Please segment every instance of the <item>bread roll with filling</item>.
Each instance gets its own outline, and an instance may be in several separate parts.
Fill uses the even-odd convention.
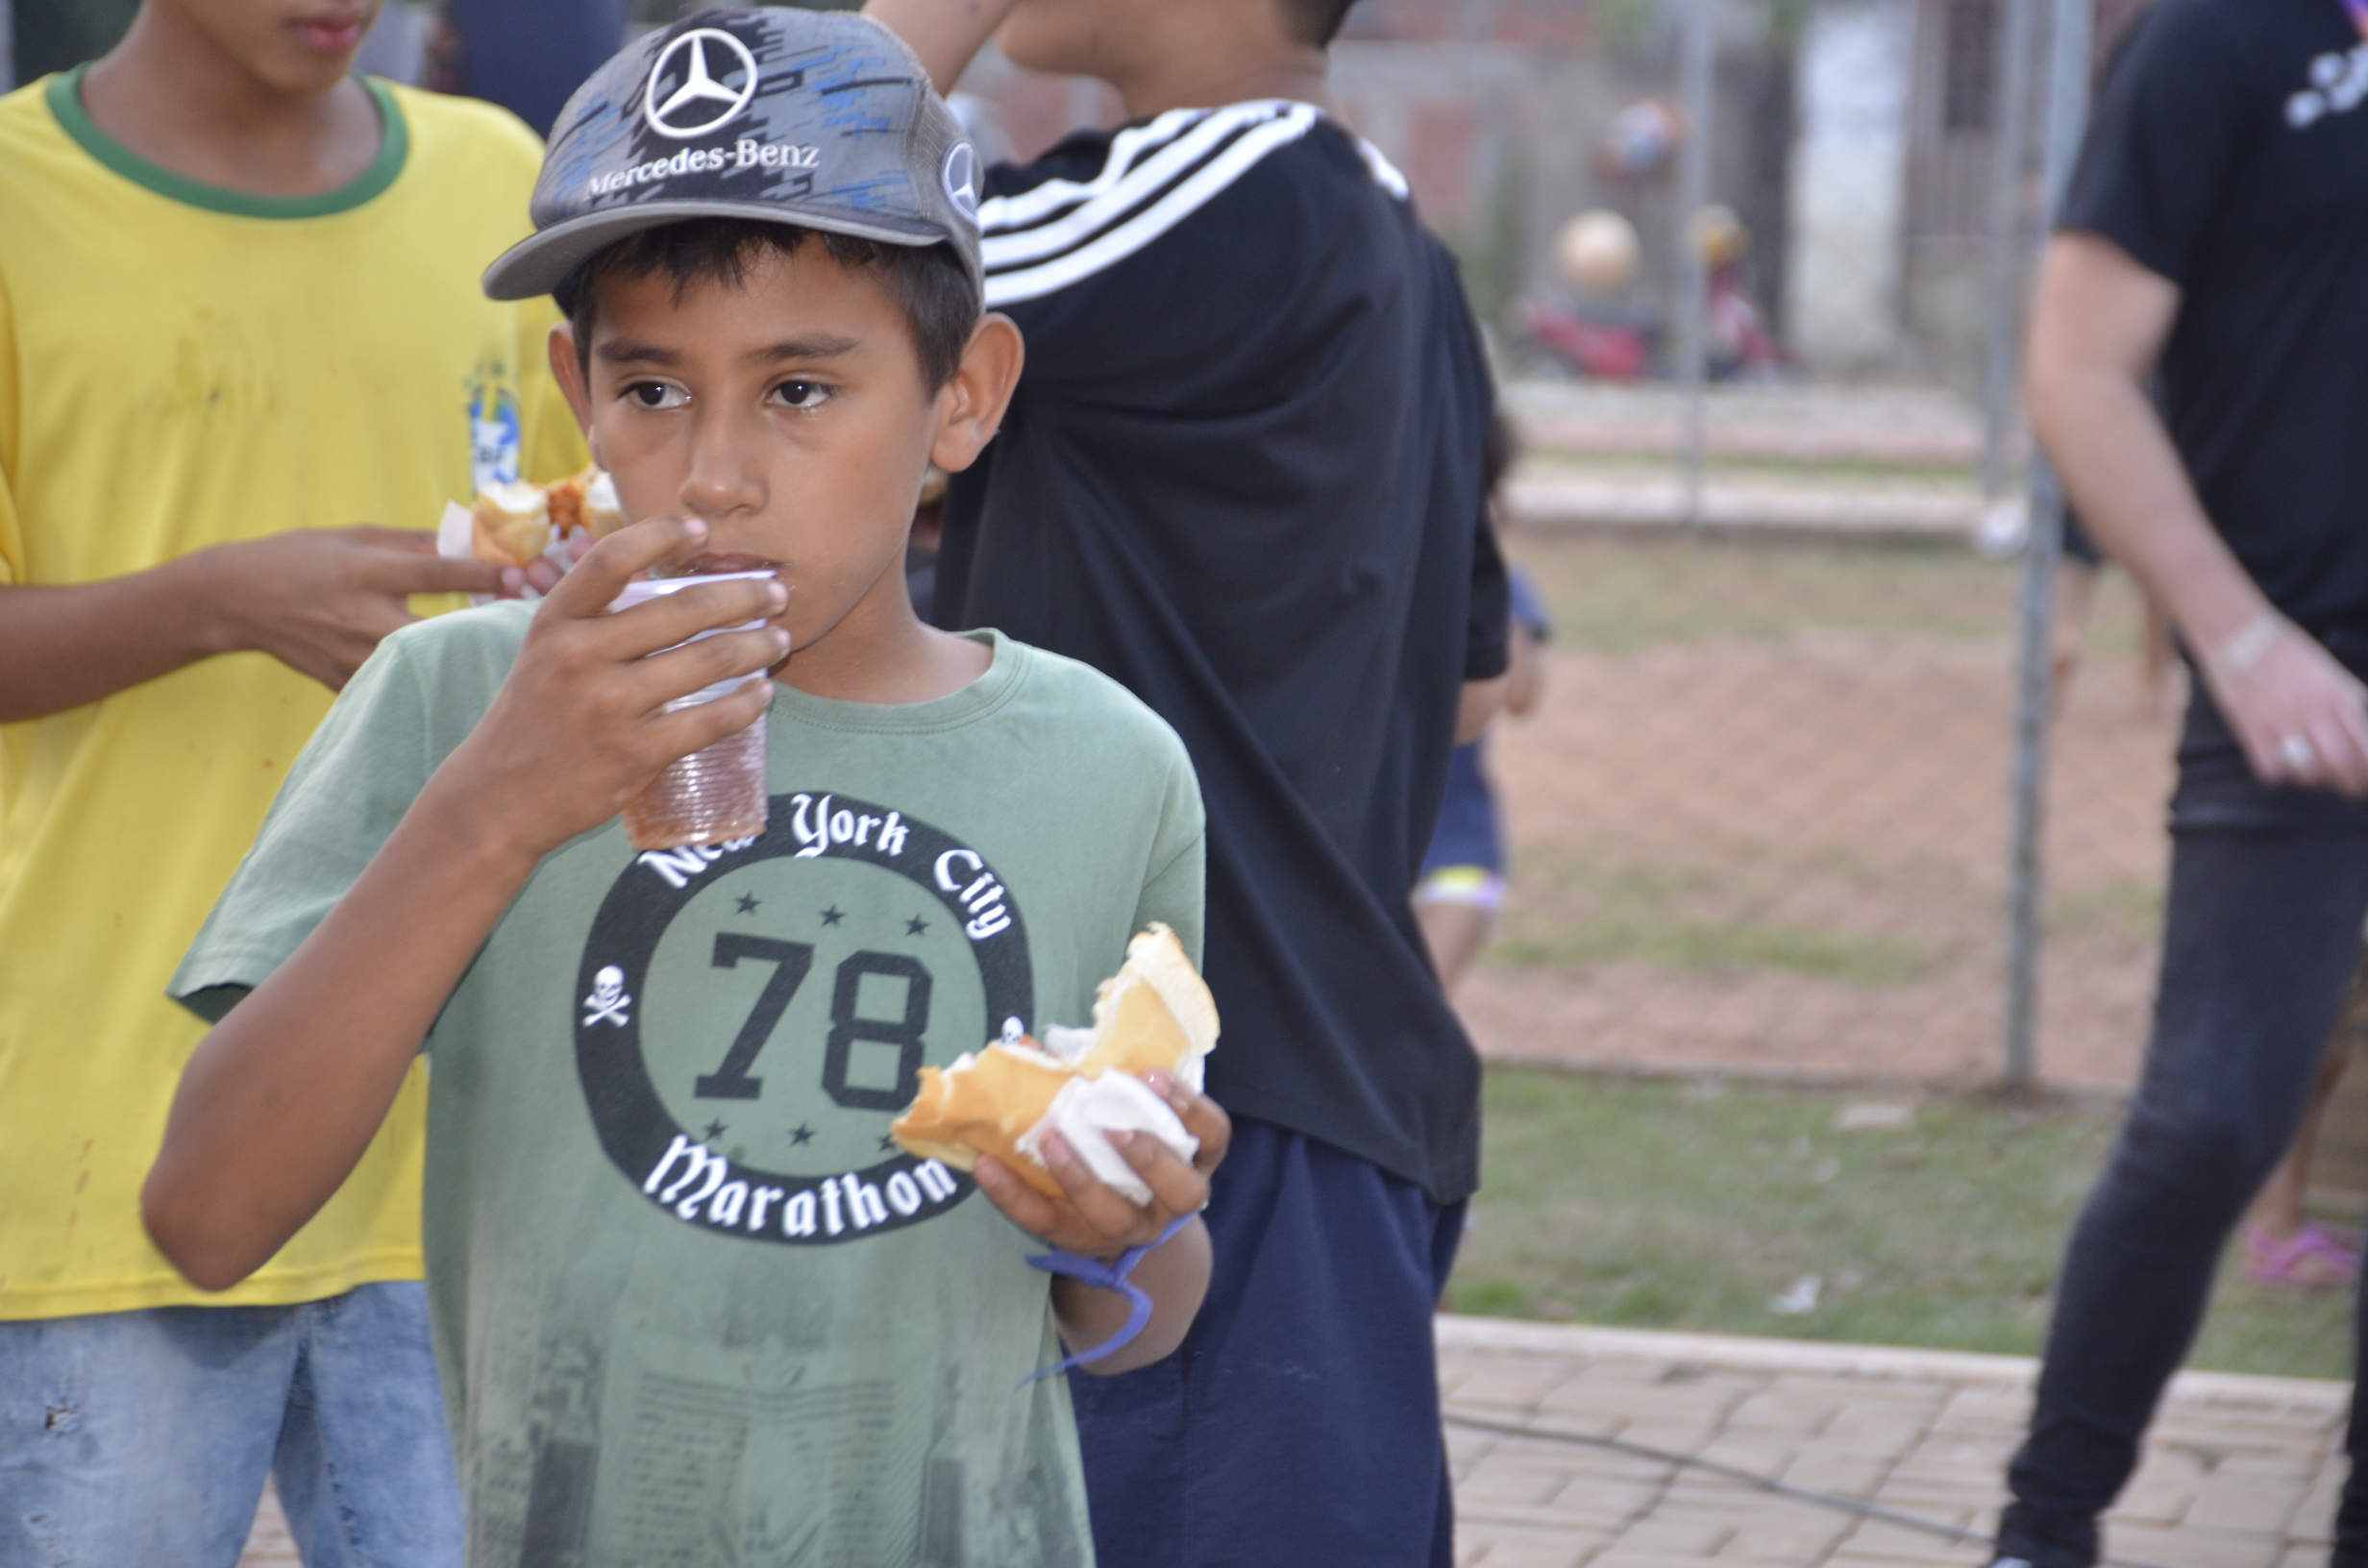
[[[498,482],[481,490],[472,510],[472,552],[480,559],[524,568],[545,552],[553,536],[547,496],[541,487],[522,482]]]
[[[582,524],[581,509],[586,487],[597,469],[588,467],[581,472],[545,487],[546,505],[554,538],[562,540]]]
[[[612,478],[607,472],[596,468],[587,470],[588,478],[581,496],[579,520],[596,541],[623,527],[626,522]]]
[[[1105,1181],[1138,1202],[1148,1202],[1149,1191],[1098,1134],[1120,1128],[1149,1132],[1189,1159],[1198,1146],[1163,1101],[1098,1081],[1113,1071],[1136,1078],[1162,1067],[1197,1090],[1203,1082],[1203,1059],[1218,1038],[1219,1022],[1213,999],[1170,928],[1157,922],[1130,941],[1124,965],[1099,987],[1090,1030],[1048,1027],[1046,1045],[1024,1037],[964,1055],[945,1070],[923,1066],[915,1101],[892,1126],[891,1137],[908,1152],[969,1171],[978,1154],[992,1154],[1036,1189],[1053,1198],[1065,1195],[1035,1149],[1046,1132],[1060,1131]],[[1056,1118],[1054,1102],[1070,1090]]]

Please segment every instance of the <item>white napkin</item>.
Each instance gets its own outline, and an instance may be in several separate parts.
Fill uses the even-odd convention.
[[[1073,1078],[1063,1086],[1043,1117],[1016,1141],[1018,1149],[1042,1164],[1042,1139],[1056,1130],[1100,1180],[1137,1205],[1148,1204],[1153,1194],[1136,1172],[1103,1135],[1112,1131],[1147,1132],[1188,1162],[1197,1153],[1198,1143],[1171,1107],[1144,1083],[1127,1073],[1112,1069],[1094,1079]]]

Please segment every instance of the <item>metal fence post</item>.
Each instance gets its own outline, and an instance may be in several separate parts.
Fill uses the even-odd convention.
[[[1690,528],[1702,522],[1706,359],[1707,265],[1695,236],[1695,217],[1708,199],[1717,0],[1689,0],[1682,11],[1680,98],[1687,128],[1678,169],[1677,229],[1679,295],[1674,311],[1678,332],[1677,371],[1681,407],[1679,460],[1681,491],[1681,522]]]
[[[2005,1017],[2006,1083],[2027,1088],[2035,1078],[2035,1048],[2044,882],[2041,860],[2052,677],[2051,637],[2056,581],[2060,559],[2064,500],[2058,478],[2043,455],[2034,454],[2029,490],[2029,534],[2021,583],[2010,870],[2008,968]],[[2052,218],[2061,201],[2084,123],[2091,41],[2091,0],[2052,0],[2043,143],[2045,209]]]
[[[1984,432],[1980,479],[1985,500],[1995,501],[2008,487],[2008,453],[2016,412],[2017,348],[2027,245],[2027,193],[2033,65],[2037,0],[2005,0],[2001,9],[1992,116],[1994,141],[1989,198],[1990,250],[1986,292],[1983,369]]]

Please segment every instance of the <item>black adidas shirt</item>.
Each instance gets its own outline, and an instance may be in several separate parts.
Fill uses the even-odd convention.
[[[2208,515],[2248,573],[2284,614],[2311,630],[2368,629],[2368,49],[2337,0],[2160,0],[2138,21],[2103,82],[2060,227],[2101,233],[2183,290],[2183,305],[2161,359],[2162,401],[2169,430]]]
[[[1026,336],[1026,369],[1000,436],[948,493],[935,618],[949,627],[987,626],[1092,664],[1132,689],[1180,733],[1197,769],[1209,817],[1206,973],[1224,1023],[1208,1089],[1231,1112],[1312,1135],[1421,1185],[1443,1203],[1477,1185],[1478,1061],[1430,970],[1407,900],[1439,806],[1462,682],[1505,669],[1504,572],[1486,525],[1480,451],[1492,398],[1482,350],[1450,258],[1418,224],[1401,178],[1377,155],[1306,105],[1274,102],[1174,112],[1122,130],[1072,135],[1030,166],[992,170],[982,209],[988,306],[1012,314]],[[1061,758],[1012,758],[1036,773],[1057,810]]]

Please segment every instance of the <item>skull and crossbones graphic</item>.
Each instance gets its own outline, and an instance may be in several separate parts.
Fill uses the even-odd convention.
[[[604,1020],[617,1027],[625,1027],[629,1021],[628,1011],[634,999],[623,990],[624,973],[617,966],[604,966],[595,975],[595,991],[584,1001],[587,1012],[582,1023],[587,1027]]]

